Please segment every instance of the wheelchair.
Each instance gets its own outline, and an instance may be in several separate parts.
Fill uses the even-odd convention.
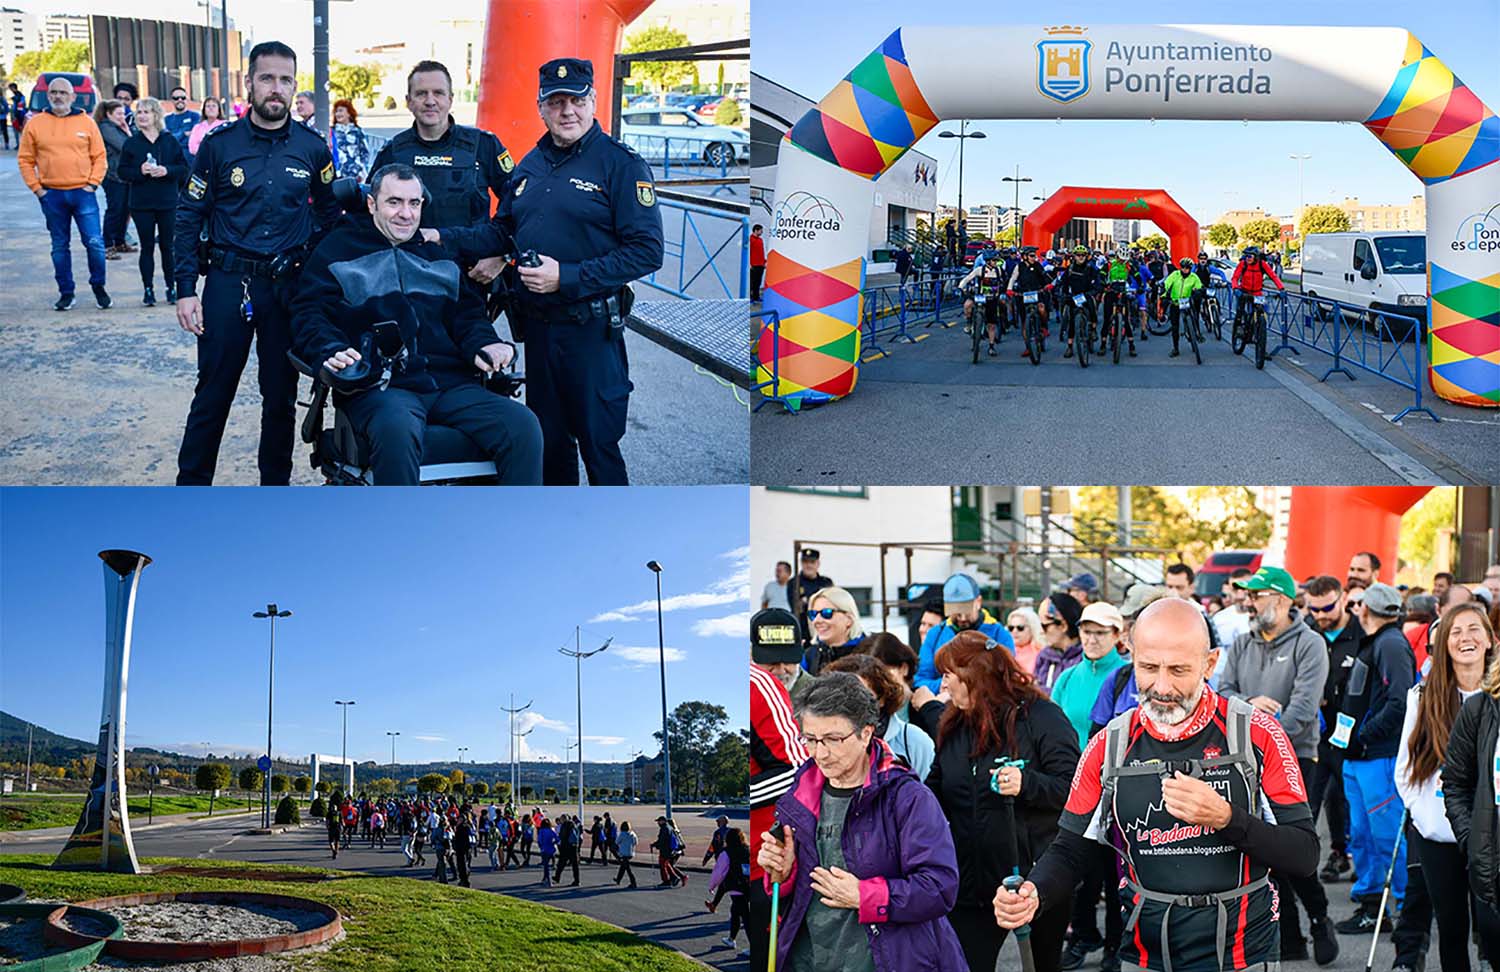
[[[349,486],[374,485],[367,444],[344,414],[335,408],[332,427],[325,427],[325,414],[335,379],[321,365],[314,367],[289,351],[288,358],[297,371],[313,380],[310,399],[299,404],[308,410],[298,429],[301,440],[311,446],[310,465],[324,477],[325,484]],[[421,485],[459,484],[492,485],[498,481],[496,466],[465,433],[453,428],[430,423],[425,427],[419,481]],[[379,363],[380,377],[377,384],[383,388],[407,353],[393,322],[387,328],[378,323],[360,347],[362,357]],[[485,376],[485,389],[504,397],[520,398],[526,377],[520,372],[498,371]]]

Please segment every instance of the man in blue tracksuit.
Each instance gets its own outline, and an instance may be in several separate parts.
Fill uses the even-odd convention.
[[[941,687],[941,674],[936,670],[935,660],[938,650],[961,631],[978,630],[1014,653],[1014,642],[1003,624],[992,616],[982,605],[983,597],[977,582],[967,574],[955,573],[947,579],[943,587],[944,612],[946,617],[943,623],[930,629],[921,646],[918,668],[914,678],[914,687],[925,687],[937,694]]]
[[[1349,849],[1353,857],[1355,874],[1350,897],[1360,905],[1350,918],[1336,926],[1341,934],[1367,934],[1375,930],[1384,880],[1400,831],[1403,806],[1394,784],[1395,763],[1408,692],[1416,680],[1415,657],[1402,631],[1402,602],[1400,593],[1390,585],[1376,583],[1366,590],[1363,604],[1356,615],[1364,634],[1349,672],[1343,705],[1329,743],[1345,750],[1343,777],[1350,818]],[[1404,845],[1397,855],[1390,893],[1398,908],[1404,898],[1407,872]]]

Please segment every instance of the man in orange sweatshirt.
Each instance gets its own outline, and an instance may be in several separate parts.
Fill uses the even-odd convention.
[[[105,289],[106,257],[95,191],[106,173],[106,155],[102,137],[90,115],[74,106],[74,90],[65,78],[53,78],[47,90],[49,112],[32,115],[23,131],[17,158],[23,180],[39,200],[51,239],[51,255],[60,296],[54,307],[61,312],[74,306],[74,285],[71,250],[71,222],[76,222],[87,252],[90,284],[99,308],[109,308],[112,302]]]

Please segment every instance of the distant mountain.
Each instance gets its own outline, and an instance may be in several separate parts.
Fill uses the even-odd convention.
[[[0,761],[22,761],[26,758],[28,726],[32,727],[32,756],[35,761],[57,765],[94,753],[98,743],[63,736],[0,711]]]

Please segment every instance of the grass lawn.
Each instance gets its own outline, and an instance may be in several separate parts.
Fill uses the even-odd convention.
[[[396,877],[367,877],[351,872],[277,865],[273,869],[238,861],[220,863],[201,860],[149,859],[154,866],[226,867],[237,871],[267,869],[332,874],[337,879],[324,882],[253,882],[182,875],[128,875],[50,870],[50,855],[8,855],[0,859],[0,881],[25,887],[29,900],[50,899],[78,900],[115,894],[189,890],[250,890],[295,895],[331,904],[341,912],[346,937],[326,952],[308,955],[300,968],[320,972],[404,972],[409,969],[443,968],[447,972],[576,972],[702,972],[704,967],[678,953],[592,919],[507,896]]]
[[[77,823],[84,793],[25,793],[8,795],[0,799],[0,830],[9,831],[57,827],[71,827]],[[209,797],[194,795],[159,795],[155,796],[154,813],[160,815],[183,813],[206,813],[209,808]],[[132,822],[145,823],[150,796],[133,792],[129,796],[129,805]],[[244,810],[247,805],[243,799],[228,799],[221,797],[214,802],[215,816],[221,811]]]

